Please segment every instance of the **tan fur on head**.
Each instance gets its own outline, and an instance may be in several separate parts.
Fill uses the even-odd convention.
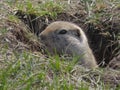
[[[55,54],[53,53],[64,54],[68,54],[76,56],[81,56],[82,54],[82,57],[80,57],[80,64],[81,64],[86,67],[90,68],[94,68],[98,66],[97,65],[93,54],[88,44],[88,41],[85,34],[80,27],[72,23],[67,22],[63,21],[57,21],[55,22],[54,22],[49,25],[48,26],[45,30],[41,32],[39,36],[42,43],[45,44],[46,48],[50,53]]]

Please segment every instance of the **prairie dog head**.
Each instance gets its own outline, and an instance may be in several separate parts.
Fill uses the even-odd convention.
[[[86,67],[96,67],[97,65],[91,50],[89,47],[87,39],[85,34],[80,27],[72,23],[61,21],[58,21],[54,22],[49,25],[48,26],[45,30],[40,33],[39,37],[42,43],[46,46],[46,50],[52,54],[56,53],[59,54],[67,54],[80,56],[82,55],[84,56],[80,57],[80,63],[84,65]]]

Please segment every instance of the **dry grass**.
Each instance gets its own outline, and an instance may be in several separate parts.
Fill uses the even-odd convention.
[[[2,1],[0,1],[0,6],[2,7],[0,11],[1,12],[0,17],[1,20],[0,25],[0,90],[26,89],[27,90],[31,89],[50,90],[57,89],[57,90],[61,89],[66,90],[79,90],[100,89],[105,90],[114,89],[119,90],[120,88],[120,69],[112,69],[108,67],[106,68],[99,68],[94,70],[90,70],[83,67],[79,65],[76,65],[76,58],[72,58],[74,59],[68,62],[69,58],[62,56],[64,57],[60,57],[57,55],[53,56],[49,56],[43,53],[42,47],[42,43],[38,42],[37,38],[34,34],[29,31],[30,27],[29,27],[19,20],[13,13],[14,9],[21,9],[29,15],[29,13],[36,13],[40,17],[35,7],[34,9],[34,4],[29,1],[22,1],[22,3],[27,2],[27,3],[21,5],[21,3],[13,0],[13,1],[7,3]],[[99,3],[91,1],[92,2],[90,2],[83,0],[81,4],[84,6],[85,12],[81,10],[82,14],[75,14],[75,12],[69,12],[70,14],[61,14],[61,16],[63,15],[64,16],[60,18],[60,14],[55,17],[57,18],[51,20],[51,19],[46,16],[48,23],[55,20],[64,20],[71,21],[79,25],[79,26],[83,25],[88,25],[92,24],[93,28],[89,26],[87,29],[93,32],[101,32],[95,35],[97,35],[101,33],[104,37],[110,37],[108,36],[112,34],[110,33],[109,35],[108,29],[113,30],[114,30],[114,22],[115,22],[115,26],[119,24],[119,16],[117,12],[115,12],[119,7],[119,0],[111,0],[111,2],[108,0],[104,2],[103,1],[105,0],[97,0]],[[46,7],[49,8],[49,4],[53,6],[50,10],[54,9],[54,6],[58,6],[52,2],[52,5],[51,3],[43,4],[47,6],[44,6],[43,9]],[[73,5],[73,1],[68,5],[77,6],[70,10],[76,11],[78,9],[74,9],[78,6],[77,5]],[[86,24],[82,24],[84,23],[79,21],[85,17],[87,17],[87,18],[83,20]],[[119,33],[119,28],[117,26],[115,29],[116,29],[115,33]],[[112,22],[113,26],[109,28],[109,21]],[[57,10],[61,12],[61,7],[59,10],[59,5]],[[111,5],[113,5],[112,9],[109,9]],[[50,15],[49,11],[47,11],[47,14]],[[114,34],[118,36],[119,38],[119,34]],[[26,12],[27,9],[30,12]],[[64,18],[64,17],[68,16],[68,18]],[[18,2],[14,4],[13,5],[14,2]],[[105,21],[106,22],[102,23],[101,22]],[[37,5],[36,1],[35,4]],[[57,13],[57,11],[54,12]],[[107,13],[104,12],[107,11]],[[104,43],[104,41],[101,42]],[[108,17],[103,17],[106,16]]]

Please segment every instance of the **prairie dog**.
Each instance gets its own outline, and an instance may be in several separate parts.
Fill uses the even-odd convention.
[[[54,22],[47,26],[45,30],[42,31],[39,35],[39,37],[41,41],[46,47],[47,51],[48,51],[53,54],[55,53],[60,54],[67,54],[75,56],[80,56],[79,60],[81,65],[82,64],[85,67],[89,68],[93,68],[97,67],[96,61],[94,56],[88,44],[88,42],[87,38],[85,34],[80,27],[72,23],[63,21],[58,21]]]

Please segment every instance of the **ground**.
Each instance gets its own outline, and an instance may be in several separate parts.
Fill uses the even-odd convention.
[[[108,2],[104,0],[95,2],[91,0],[90,1],[68,0],[62,0],[59,2],[60,0],[54,4],[51,1],[44,5],[42,9],[47,12],[35,12],[36,9],[33,8],[32,5],[34,6],[38,4],[46,3],[48,1],[42,1],[40,2],[36,1],[27,2],[27,6],[24,1],[21,4],[26,8],[16,8],[20,3],[19,1],[0,1],[1,12],[0,17],[1,20],[0,25],[0,50],[1,48],[0,57],[0,69],[2,70],[0,75],[0,79],[4,81],[3,74],[12,72],[8,69],[10,63],[16,68],[16,61],[18,64],[18,61],[21,63],[20,66],[17,64],[18,67],[14,73],[10,73],[13,75],[6,74],[7,78],[13,78],[13,80],[8,80],[6,84],[0,81],[0,88],[5,88],[5,84],[9,88],[8,82],[16,82],[18,85],[16,85],[17,89],[20,87],[21,83],[19,84],[16,80],[20,79],[24,79],[23,76],[23,72],[21,72],[22,68],[27,69],[25,72],[32,71],[28,73],[31,73],[36,77],[34,81],[35,83],[30,84],[35,88],[39,86],[45,89],[44,85],[39,84],[42,80],[46,80],[51,86],[55,84],[54,79],[57,78],[59,83],[60,79],[62,84],[68,85],[64,80],[64,79],[72,85],[76,84],[75,87],[71,86],[74,89],[78,89],[81,81],[86,84],[92,86],[89,88],[100,88],[102,82],[111,88],[116,89],[120,87],[119,82],[120,84],[120,13],[120,7],[119,0],[111,1],[107,0]],[[63,65],[67,65],[66,62],[60,61],[59,63],[58,56],[54,58],[52,62],[44,52],[44,48],[36,36],[42,31],[52,22],[56,21],[59,20],[73,22],[82,28],[86,34],[89,40],[89,44],[93,51],[97,61],[100,68],[95,70],[87,70],[82,67],[76,66],[70,67],[67,72],[62,69],[69,68]],[[25,82],[31,81],[28,79],[21,84],[25,83],[26,86],[31,87]],[[36,72],[40,72],[41,78],[40,76],[41,81],[39,81],[38,76],[40,74],[36,74]],[[54,66],[54,61],[61,64],[57,66]],[[32,74],[29,74],[28,77],[26,75],[25,79],[30,78]],[[25,68],[27,65],[32,65],[28,67],[30,68]],[[51,64],[49,66],[48,60]],[[60,4],[63,7],[59,7]],[[24,61],[21,62],[21,60],[26,60]],[[13,4],[15,2],[18,4]],[[48,85],[44,82],[46,86]],[[61,83],[61,87],[63,87],[62,85]],[[55,60],[54,59],[58,60],[58,61]],[[64,78],[67,77],[67,79]]]

